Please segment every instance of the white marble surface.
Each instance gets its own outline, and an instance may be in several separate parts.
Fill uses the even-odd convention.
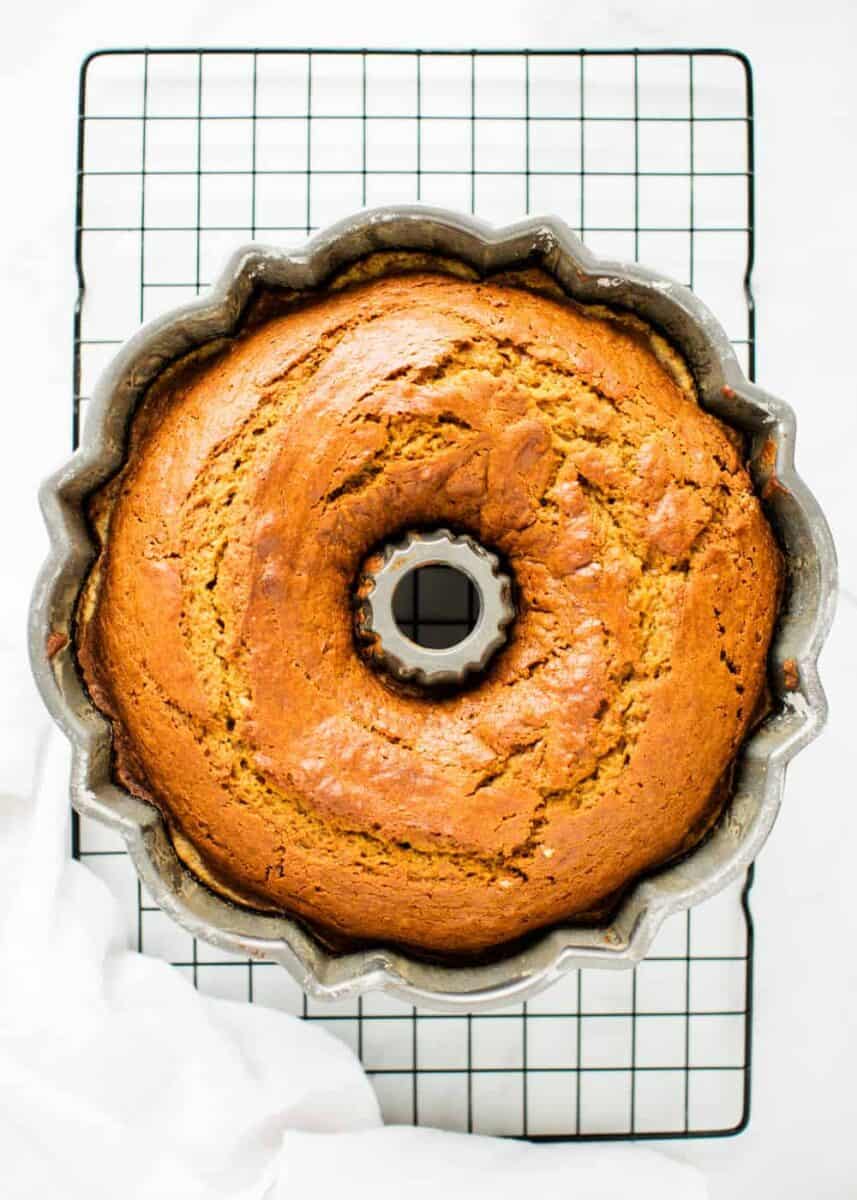
[[[851,748],[857,654],[857,542],[853,460],[857,431],[852,290],[857,277],[854,121],[857,116],[857,83],[852,58],[857,18],[844,0],[820,0],[810,8],[794,3],[698,3],[690,13],[680,0],[578,4],[547,0],[489,5],[436,0],[429,6],[319,2],[298,8],[280,3],[216,4],[191,0],[180,7],[157,0],[133,10],[95,0],[74,5],[21,8],[3,48],[4,182],[0,197],[4,234],[0,326],[4,331],[3,443],[7,457],[0,478],[6,550],[2,563],[3,649],[21,656],[28,589],[45,547],[39,519],[31,500],[36,482],[67,453],[71,358],[73,187],[77,69],[86,50],[113,45],[426,45],[588,46],[727,45],[746,50],[755,64],[757,99],[758,234],[755,285],[759,309],[759,380],[794,404],[799,420],[798,463],[830,516],[840,555],[842,587],[836,625],[822,663],[832,716],[824,737],[792,766],[783,813],[759,864],[753,902],[758,931],[752,1120],[741,1138],[669,1144],[670,1153],[705,1166],[715,1197],[843,1197],[853,1189],[857,1155],[853,1130],[857,1053],[852,997],[857,989],[854,911],[848,907],[857,821]],[[26,771],[44,720],[38,699],[30,689],[1,700],[2,790],[13,787]],[[11,711],[32,713],[32,738],[8,737]]]

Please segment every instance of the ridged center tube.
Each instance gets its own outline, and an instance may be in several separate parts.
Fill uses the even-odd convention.
[[[508,627],[515,615],[510,577],[502,571],[497,557],[467,535],[457,536],[444,528],[432,532],[408,534],[400,543],[389,545],[367,562],[360,584],[357,626],[360,637],[374,644],[374,658],[377,664],[398,679],[428,686],[462,684],[468,675],[483,670],[493,655],[506,641]],[[473,625],[463,637],[452,645],[436,646],[424,645],[405,634],[396,615],[394,600],[398,589],[410,574],[426,567],[444,567],[467,578],[475,592],[476,600]]]

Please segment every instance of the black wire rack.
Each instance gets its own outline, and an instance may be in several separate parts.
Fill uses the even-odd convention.
[[[200,293],[237,245],[251,239],[293,244],[327,222],[367,204],[419,201],[470,211],[500,223],[533,212],[557,212],[600,255],[646,262],[696,289],[722,320],[751,379],[755,367],[752,72],[747,59],[736,51],[705,49],[521,51],[191,49],[99,50],[83,64],[80,81],[76,243],[79,295],[75,316],[73,438],[75,445],[96,374],[138,324]],[[138,881],[120,839],[94,822],[74,817],[73,853],[104,878],[127,914],[129,943],[172,962],[206,993],[269,1004],[326,1027],[356,1050],[374,1082],[386,1120],[548,1140],[726,1135],[743,1130],[749,1116],[753,934],[747,898],[752,876],[709,902],[666,923],[647,959],[633,971],[575,971],[527,1004],[489,1014],[445,1016],[416,1009],[381,994],[332,1005],[309,1000],[281,968],[235,957],[191,938],[157,908]],[[472,600],[432,582],[407,598],[414,631],[473,624]]]

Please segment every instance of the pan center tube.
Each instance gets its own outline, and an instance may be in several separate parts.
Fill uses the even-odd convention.
[[[397,679],[426,687],[461,684],[471,675],[482,671],[507,638],[508,628],[515,616],[510,576],[502,570],[498,557],[468,535],[456,535],[445,528],[426,533],[410,533],[400,542],[386,546],[365,562],[357,593],[356,629],[373,663]]]

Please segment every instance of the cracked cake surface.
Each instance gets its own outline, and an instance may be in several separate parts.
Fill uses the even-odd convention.
[[[150,388],[133,419],[125,465],[90,501],[101,549],[78,606],[76,649],[89,692],[113,723],[115,777],[162,810],[180,856],[210,887],[242,903],[293,913],[332,937],[395,943],[442,955],[477,953],[602,905],[635,878],[694,844],[715,817],[729,767],[762,699],[780,578],[780,555],[751,484],[736,434],[698,406],[692,378],[676,351],[638,319],[571,303],[534,272],[480,282],[461,266],[424,261],[408,273],[390,274],[389,260],[349,272],[323,294],[259,304],[240,332],[172,366]],[[427,696],[372,669],[353,632],[354,591],[368,555],[404,531],[441,527],[467,532],[500,554],[515,580],[517,615],[507,644],[476,683],[456,693]]]

